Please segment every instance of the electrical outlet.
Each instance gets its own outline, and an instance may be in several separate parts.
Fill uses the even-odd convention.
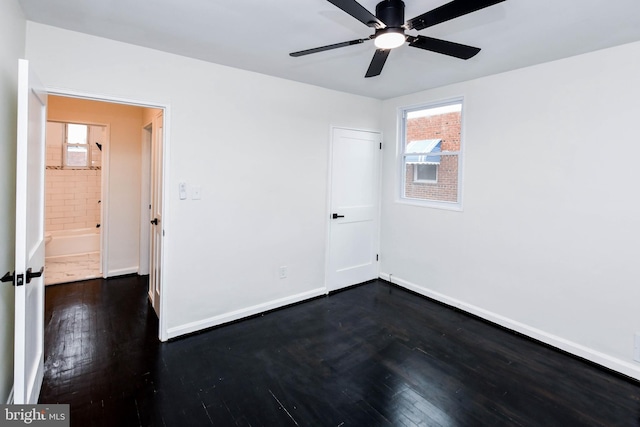
[[[634,345],[633,360],[637,362],[640,362],[640,333],[635,333],[634,338]]]
[[[287,272],[288,274],[287,268],[286,266],[283,266],[279,267],[279,277],[280,279],[284,279],[287,278]]]
[[[197,186],[195,186],[191,188],[192,198],[192,200],[200,200],[201,198],[201,194],[202,190],[201,187]]]

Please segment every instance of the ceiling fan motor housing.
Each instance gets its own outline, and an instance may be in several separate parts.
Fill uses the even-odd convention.
[[[405,23],[404,18],[405,3],[401,0],[385,0],[376,5],[376,17],[382,21],[389,28],[402,28]]]

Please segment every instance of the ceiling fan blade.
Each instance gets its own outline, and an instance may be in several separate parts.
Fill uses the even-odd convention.
[[[407,38],[410,46],[419,48],[466,60],[469,59],[479,53],[481,49],[479,48],[429,37],[421,36],[413,37],[411,36]]]
[[[386,27],[386,25],[374,15],[361,5],[354,0],[327,0],[331,3],[356,19],[370,27],[382,29]]]
[[[464,15],[499,3],[506,0],[454,0],[446,4],[407,21],[407,29],[411,29],[420,30]]]
[[[388,56],[390,52],[390,49],[377,49],[372,60],[368,69],[365,76],[367,78],[376,76],[380,74],[383,68]]]
[[[370,39],[358,39],[350,41],[328,45],[320,47],[305,50],[296,52],[290,53],[290,56],[297,57],[315,53],[329,50],[348,46],[358,44],[360,44]]]

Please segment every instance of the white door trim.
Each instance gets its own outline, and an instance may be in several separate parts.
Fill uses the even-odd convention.
[[[333,143],[334,131],[338,129],[379,134],[381,142],[383,141],[383,135],[382,131],[378,130],[332,125],[329,129],[328,160],[327,177],[327,186],[325,216],[326,225],[325,236],[325,278],[324,282],[325,286],[325,293],[328,294],[334,290],[330,288],[329,280],[330,274],[331,236],[331,234],[332,195],[333,173]],[[380,253],[380,237],[381,215],[381,199],[382,169],[382,152],[378,159],[378,173],[377,192],[378,196],[376,214],[377,215],[376,222],[377,226],[375,247],[378,254]],[[376,274],[380,273],[380,265],[378,262]]]
[[[168,186],[166,182],[169,174],[170,154],[170,125],[171,117],[170,113],[171,107],[167,103],[129,98],[119,97],[54,87],[45,87],[47,94],[97,101],[122,104],[162,110],[164,119],[162,148],[163,152],[162,168],[164,172],[162,178],[163,197],[161,209],[163,213],[164,223],[167,224],[166,193]],[[167,284],[163,281],[166,275],[162,275],[160,280],[162,292],[160,296],[159,337],[161,341],[168,341],[166,305]],[[166,272],[167,248],[166,240],[163,239],[163,249],[161,262],[162,270]],[[107,163],[103,163],[103,178],[105,174],[104,167]],[[108,159],[102,159],[108,162]],[[109,190],[104,187],[103,190]],[[108,218],[102,218],[106,221]]]

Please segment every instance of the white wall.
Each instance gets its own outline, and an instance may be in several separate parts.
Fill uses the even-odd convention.
[[[140,219],[141,146],[144,108],[114,103],[106,103],[74,98],[49,96],[48,119],[57,121],[80,122],[105,125],[109,126],[109,140],[108,144],[109,164],[103,163],[103,172],[108,179],[106,187],[108,194],[108,223],[107,232],[108,246],[106,275],[110,277],[124,274],[137,273],[139,265]],[[108,175],[105,171],[108,166]]]
[[[397,107],[464,95],[465,101],[464,212],[453,212],[396,204],[395,150],[384,150],[381,266],[384,274],[393,274],[391,280],[640,379],[639,363],[632,361],[633,335],[640,327],[636,304],[640,299],[638,252],[640,203],[633,190],[640,177],[637,159],[640,155],[635,124],[639,115],[640,42],[395,99],[381,102],[32,23],[27,24],[27,54],[46,86],[170,105],[167,125],[169,150],[165,226],[166,231],[165,312],[169,335],[176,335],[320,293],[323,288],[329,125],[376,129],[381,116],[388,148],[394,144]],[[180,182],[202,187],[202,200],[178,200],[177,189]],[[277,268],[287,264],[290,277],[277,279]]]
[[[15,151],[17,112],[17,83],[18,59],[24,57],[26,21],[19,6],[15,0],[3,0],[0,5],[0,198],[3,202],[0,206],[0,275],[14,270],[15,180]],[[14,289],[9,284],[3,283],[0,287],[0,403],[7,403],[13,384],[13,338],[14,316]]]
[[[169,149],[165,220],[164,314],[170,336],[219,323],[324,292],[325,241],[328,213],[326,205],[330,125],[376,129],[379,122],[381,102],[169,54],[29,22],[27,28],[27,55],[46,86],[150,102],[170,107],[166,119]],[[178,200],[178,183],[202,187],[202,200]],[[277,279],[277,269],[288,265],[288,279]]]
[[[640,147],[637,124],[640,117],[640,43],[636,43],[385,101],[383,106],[384,132],[391,147],[396,142],[396,108],[464,95],[464,137],[465,151],[463,213],[396,204],[397,175],[395,149],[384,150],[381,270],[391,280],[639,379],[640,363],[632,361],[633,335],[640,330],[640,265],[638,261],[640,234],[640,202],[638,195]]]

